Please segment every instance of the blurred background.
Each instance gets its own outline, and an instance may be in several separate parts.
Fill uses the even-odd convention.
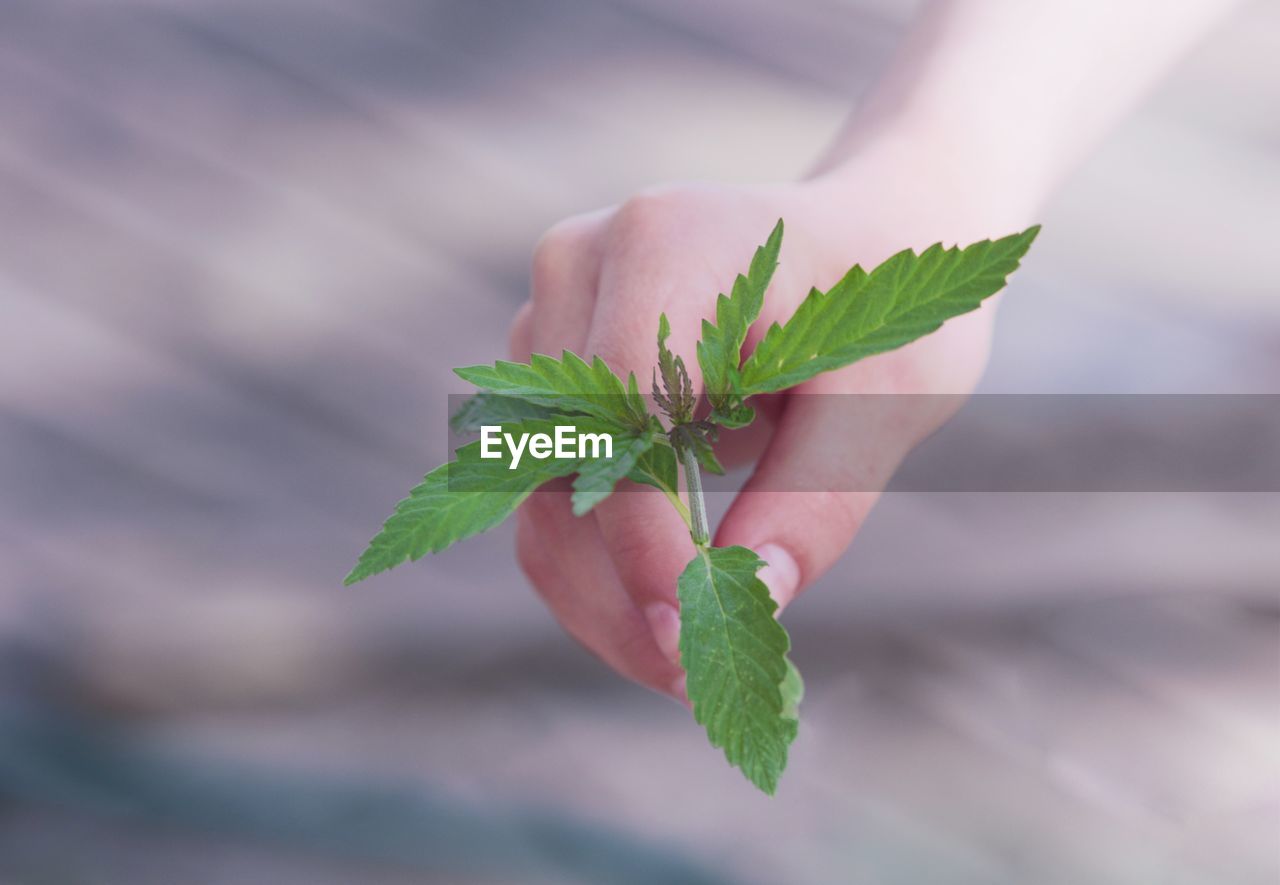
[[[339,582],[382,518],[439,455],[453,367],[500,356],[538,234],[554,221],[665,179],[774,180],[802,172],[891,53],[917,6],[891,0],[502,0],[6,0],[0,7],[0,874],[5,883],[697,882],[794,883],[1277,883],[1280,873],[1280,495],[891,494],[842,562],[786,614],[808,690],[800,736],[778,798],[767,800],[724,763],[681,707],[621,681],[561,634],[516,570],[508,527],[350,590]],[[1044,215],[1045,231],[1003,307],[988,392],[1280,393],[1280,294],[1275,267],[1280,202],[1280,4],[1244,3],[1071,180]]]

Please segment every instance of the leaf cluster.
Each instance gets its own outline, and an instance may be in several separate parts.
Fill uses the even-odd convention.
[[[670,325],[665,314],[658,318],[658,362],[652,380],[652,395],[668,423],[649,413],[633,373],[624,382],[599,356],[588,362],[567,350],[557,357],[535,353],[527,364],[504,361],[454,370],[480,391],[451,420],[457,432],[494,424],[513,434],[551,431],[557,424],[570,423],[582,431],[611,433],[614,442],[611,457],[527,459],[514,471],[502,460],[481,459],[478,442],[459,447],[455,459],[431,472],[397,506],[346,578],[348,585],[499,525],[532,492],[551,479],[573,475],[573,513],[585,515],[626,479],[661,490],[689,526],[698,551],[677,582],[681,622],[680,653],[694,714],[713,744],[759,788],[773,794],[797,730],[803,682],[787,656],[791,641],[774,616],[776,608],[757,572],[765,564],[748,548],[713,548],[697,528],[703,510],[698,468],[722,473],[713,448],[719,430],[746,426],[755,418],[749,397],[790,388],[815,376],[914,341],[1002,289],[1040,228],[962,248],[934,245],[919,254],[902,250],[869,272],[856,265],[827,292],[813,288],[789,320],[772,324],[745,362],[741,353],[749,330],[758,319],[779,258],[784,226],[781,220],[729,291],[717,297],[713,321],[704,319],[696,351],[708,410],[699,418],[700,400],[682,358],[667,349]],[[688,489],[687,503],[679,495],[682,464]]]

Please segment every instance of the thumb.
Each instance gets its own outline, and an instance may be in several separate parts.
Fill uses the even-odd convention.
[[[776,432],[748,482],[735,499],[717,531],[716,546],[741,545],[754,550],[769,564],[759,574],[781,609],[836,562],[854,538],[897,466],[914,445],[945,419],[943,398],[890,394],[793,393],[788,398]]]

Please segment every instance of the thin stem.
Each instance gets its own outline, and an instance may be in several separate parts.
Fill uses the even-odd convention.
[[[680,448],[680,455],[685,475],[690,521],[691,538],[697,547],[705,547],[710,541],[709,525],[698,462],[691,448],[685,446]]]
[[[674,492],[664,489],[664,494],[673,506],[685,524],[692,532],[692,525],[690,513],[684,502],[679,496],[678,492]]]

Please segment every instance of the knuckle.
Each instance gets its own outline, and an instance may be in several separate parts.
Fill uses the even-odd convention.
[[[532,289],[535,300],[543,300],[549,297],[554,297],[564,289],[564,283],[574,262],[585,248],[588,232],[583,225],[570,218],[555,225],[545,232],[534,248],[532,259]]]
[[[630,239],[655,239],[668,235],[672,221],[685,213],[687,200],[682,192],[673,188],[659,188],[640,192],[630,198],[619,208],[614,217],[611,232],[614,236]]]
[[[861,502],[865,495],[860,493],[826,490],[808,492],[802,496],[805,501],[807,512],[807,521],[815,525],[822,525],[834,530],[838,534],[851,538],[860,528],[864,518],[866,507]]]
[[[643,382],[650,365],[654,362],[649,353],[650,348],[642,343],[644,339],[636,335],[607,335],[599,338],[591,349],[593,356],[597,356],[625,380],[629,372],[636,372],[638,381]]]

